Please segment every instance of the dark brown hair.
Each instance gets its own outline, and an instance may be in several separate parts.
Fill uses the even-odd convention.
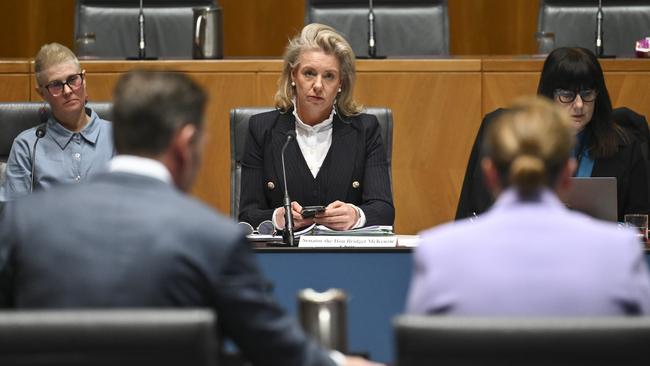
[[[577,91],[584,89],[593,89],[597,92],[592,119],[585,128],[588,145],[588,150],[591,157],[598,158],[611,156],[617,152],[619,140],[628,141],[627,135],[620,126],[616,124],[612,117],[612,103],[606,86],[602,69],[595,55],[588,49],[576,47],[575,48],[563,47],[556,49],[549,54],[544,64],[538,87],[538,94],[554,100],[554,90],[559,89]]]

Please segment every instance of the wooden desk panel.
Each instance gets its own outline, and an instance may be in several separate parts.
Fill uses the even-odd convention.
[[[5,102],[17,102],[29,100],[30,92],[30,85],[29,80],[31,76],[30,69],[30,62],[27,60],[14,59],[16,60],[0,60],[0,101]]]
[[[355,97],[358,101],[369,106],[384,106],[392,109],[394,121],[392,167],[393,191],[396,210],[396,230],[401,233],[415,233],[423,229],[449,220],[454,217],[467,159],[471,148],[471,139],[480,121],[480,72],[459,73],[439,72],[383,72],[369,73],[359,72]]]
[[[396,231],[411,234],[440,223],[453,219],[468,155],[483,114],[507,105],[518,96],[535,93],[543,60],[538,58],[491,58],[480,59],[358,60],[357,65],[357,83],[355,98],[364,105],[390,107],[394,114],[393,166],[392,174],[396,213]],[[207,142],[204,159],[193,193],[208,204],[225,213],[229,210],[229,174],[230,170],[229,109],[241,106],[271,106],[282,64],[280,60],[178,60],[144,61],[103,60],[82,62],[88,74],[88,91],[91,101],[110,101],[114,84],[124,72],[136,68],[186,72],[204,86],[210,95],[206,115]],[[614,106],[627,106],[650,116],[650,60],[602,60]],[[30,60],[0,60],[0,101],[41,100],[33,91],[34,83]]]
[[[535,94],[544,60],[537,58],[487,58],[482,61],[483,79],[482,87],[483,91],[482,113],[486,114],[497,108],[506,106],[519,96]],[[650,116],[650,60],[644,59],[606,59],[601,61],[606,80],[606,84],[614,107],[628,107],[646,116]]]

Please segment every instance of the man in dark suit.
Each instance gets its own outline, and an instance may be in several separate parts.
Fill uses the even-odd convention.
[[[114,109],[114,140],[119,155],[111,161],[109,172],[97,176],[82,185],[59,187],[7,204],[0,220],[0,306],[23,308],[192,307],[211,307],[217,311],[223,334],[233,339],[247,358],[259,365],[333,365],[337,363],[364,364],[364,360],[328,353],[306,338],[292,318],[288,317],[274,301],[258,268],[248,243],[233,223],[183,193],[191,186],[199,166],[203,141],[202,122],[206,96],[203,90],[185,75],[139,71],[130,73],[120,80],[115,90]]]

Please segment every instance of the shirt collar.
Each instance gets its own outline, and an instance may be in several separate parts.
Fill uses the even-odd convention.
[[[519,196],[515,188],[508,188],[500,194],[493,206],[493,210],[500,210],[506,207],[518,205],[537,205],[558,208],[564,208],[566,207],[560,200],[553,191],[547,188],[544,188],[535,199],[529,200],[522,200]]]
[[[292,101],[294,106],[293,112],[292,112],[295,118],[296,122],[296,128],[302,130],[306,132],[311,131],[317,133],[332,128],[334,114],[336,113],[336,110],[333,106],[329,116],[323,121],[313,126],[307,124],[302,121],[299,116],[297,110],[297,105],[294,97]]]
[[[157,160],[133,155],[117,155],[110,160],[108,168],[110,172],[120,172],[140,175],[157,179],[169,184],[172,184],[172,177],[167,167]]]
[[[55,119],[53,115],[50,115],[47,122],[47,132],[62,149],[64,149],[74,136],[75,132],[70,131]],[[90,121],[78,134],[88,142],[93,145],[97,142],[100,131],[100,123],[97,121],[99,118],[95,111],[89,108],[85,109],[86,114],[90,115]]]

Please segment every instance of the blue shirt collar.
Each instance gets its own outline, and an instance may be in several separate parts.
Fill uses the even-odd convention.
[[[55,119],[51,114],[47,122],[47,134],[51,136],[57,144],[63,150],[71,140],[75,134],[75,133],[66,128]],[[85,108],[86,114],[90,114],[90,121],[78,134],[92,145],[95,145],[98,139],[100,129],[100,125],[98,121],[99,118],[95,111],[89,108]]]

